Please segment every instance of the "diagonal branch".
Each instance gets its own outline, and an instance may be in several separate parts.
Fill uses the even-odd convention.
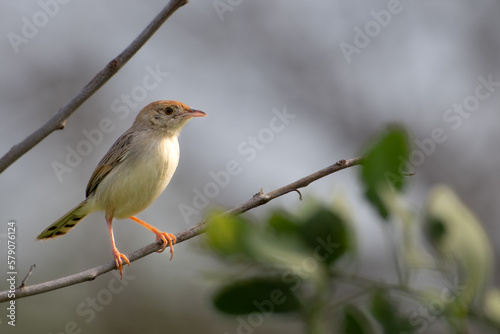
[[[19,158],[49,135],[56,130],[63,129],[66,121],[79,106],[80,106],[100,88],[130,60],[135,54],[173,13],[179,8],[188,2],[188,0],[171,0],[130,45],[115,58],[110,62],[75,96],[68,102],[42,126],[18,144],[13,146],[0,160],[0,174]]]
[[[311,183],[330,174],[361,163],[361,158],[355,158],[347,160],[341,160],[330,166],[300,179],[283,187],[264,193],[262,189],[249,200],[241,205],[225,212],[223,214],[239,215],[249,210],[265,204],[273,199],[307,186]],[[16,299],[47,292],[87,281],[90,281],[103,274],[115,269],[115,261],[110,262],[87,270],[82,272],[46,282],[15,289],[15,297]],[[176,233],[177,243],[183,242],[204,232],[206,227],[207,221],[203,220],[193,227],[177,234]],[[126,254],[131,263],[160,249],[162,245],[161,241],[150,244],[130,254]],[[9,300],[9,291],[2,291],[0,294],[0,302],[4,302]]]

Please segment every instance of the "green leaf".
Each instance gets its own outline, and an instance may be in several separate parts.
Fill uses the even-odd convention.
[[[393,301],[387,291],[380,289],[372,295],[371,311],[373,315],[379,322],[384,329],[384,333],[409,333],[413,332],[415,328],[410,323],[407,316],[405,316],[398,311],[399,308],[395,301]]]
[[[369,189],[367,189],[365,195],[366,197],[378,211],[378,212],[382,218],[387,219],[388,219],[389,215],[389,212],[387,207],[379,194],[374,187]]]
[[[364,156],[360,176],[366,188],[366,197],[375,207],[383,218],[388,218],[388,209],[385,204],[381,195],[381,191],[385,191],[387,188],[399,191],[403,190],[406,177],[403,172],[404,164],[408,161],[409,149],[409,141],[406,131],[401,126],[394,126],[380,136]]]
[[[277,210],[272,213],[268,221],[268,225],[271,229],[274,234],[296,234],[298,231],[299,224],[297,221],[297,219],[285,211],[283,210]]]
[[[241,216],[236,216],[222,215],[214,215],[207,228],[207,242],[209,247],[217,253],[224,256],[237,255],[237,254],[251,256],[251,249],[248,236],[254,232],[249,222]]]
[[[353,305],[347,305],[343,311],[343,321],[342,325],[343,333],[348,334],[372,334],[373,330],[371,328],[369,320],[366,316],[360,309]]]
[[[403,190],[405,178],[403,175],[401,165],[408,160],[409,148],[409,144],[406,131],[402,127],[396,126],[383,133],[375,143],[368,151],[365,155],[362,166],[362,179],[368,187],[372,187],[376,188],[383,184],[389,184],[398,190]]]
[[[328,264],[331,264],[340,258],[349,248],[349,243],[348,232],[346,228],[345,223],[339,215],[332,211],[324,207],[320,207],[309,215],[300,226],[300,233],[302,238],[312,251],[314,258],[319,261],[323,261]]]
[[[283,313],[296,312],[301,310],[301,304],[289,285],[282,280],[277,278],[257,278],[257,279],[237,281],[226,286],[219,290],[215,295],[213,299],[214,306],[220,311],[229,314],[235,315],[248,314],[256,312],[263,314],[267,317],[275,313]]]

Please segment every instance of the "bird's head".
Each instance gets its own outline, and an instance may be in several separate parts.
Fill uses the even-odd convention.
[[[163,132],[167,135],[178,135],[180,131],[190,118],[195,117],[203,117],[207,115],[203,112],[198,110],[192,109],[186,105],[180,102],[168,100],[163,100],[150,103],[140,111],[133,125],[137,129],[149,129]]]

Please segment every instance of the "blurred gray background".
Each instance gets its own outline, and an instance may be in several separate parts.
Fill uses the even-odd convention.
[[[52,134],[0,175],[0,255],[6,252],[5,234],[8,219],[17,220],[17,256],[19,277],[24,276],[31,264],[37,264],[29,282],[33,284],[87,269],[113,259],[103,214],[93,213],[64,238],[35,243],[36,235],[83,199],[86,184],[95,166],[117,138],[130,126],[139,110],[149,102],[161,99],[174,99],[206,112],[208,117],[191,121],[180,136],[181,160],[173,180],[160,198],[138,217],[173,234],[195,224],[207,210],[183,216],[180,208],[193,205],[194,194],[212,182],[211,174],[225,170],[229,161],[236,161],[242,170],[209,199],[210,205],[229,208],[247,200],[262,187],[270,191],[340,160],[357,156],[374,135],[390,122],[404,123],[415,140],[428,140],[436,128],[443,129],[447,138],[420,162],[409,188],[408,201],[417,209],[423,206],[428,189],[439,182],[449,184],[482,221],[496,252],[500,251],[498,190],[500,86],[492,87],[490,94],[461,116],[448,109],[471,100],[482,78],[500,83],[500,4],[495,1],[403,1],[394,8],[391,1],[192,1],[173,15],[131,61],[69,119],[65,129]],[[0,155],[38,128],[141,32],[166,1],[71,1],[54,7],[54,2],[18,1],[0,2],[0,136]],[[177,333],[237,333],[239,322],[216,312],[211,307],[210,296],[218,282],[217,271],[223,267],[202,249],[199,238],[178,245],[172,262],[167,254],[153,254],[125,268],[124,280],[119,284],[115,274],[104,275],[92,282],[17,301],[17,328],[6,328],[3,310],[1,331],[56,333],[79,330],[83,333],[143,332],[162,333],[172,329]],[[380,227],[371,208],[363,201],[355,167],[320,180],[302,191],[304,196],[312,196],[328,203],[334,196],[343,196],[353,210],[365,272],[381,276],[392,266]],[[154,241],[154,236],[136,223],[124,220],[114,223],[118,249],[128,253]],[[254,333],[301,333],[299,319],[279,318],[267,319]],[[297,195],[290,194],[250,213],[260,217],[273,205],[292,209],[299,205]],[[68,149],[86,154],[68,166]],[[53,165],[67,165],[69,170],[57,176]],[[113,129],[105,133],[98,129],[103,118]],[[285,122],[275,117],[285,112],[291,116]],[[94,143],[90,145],[85,133],[94,133]],[[26,38],[17,44],[11,41],[15,35]],[[257,146],[252,146],[252,137],[260,138]],[[363,38],[358,32],[373,29]],[[160,71],[155,81],[149,72]],[[38,22],[37,32],[28,27]],[[389,12],[393,10],[390,18],[379,13]],[[500,283],[498,270],[494,282]],[[129,95],[130,105],[123,101]],[[0,289],[7,287],[2,279]]]

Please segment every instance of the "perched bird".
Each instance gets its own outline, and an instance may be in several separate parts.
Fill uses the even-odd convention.
[[[207,116],[204,112],[192,109],[182,103],[174,101],[157,101],[149,104],[140,111],[133,124],[113,145],[98,165],[92,175],[86,189],[86,199],[38,235],[37,239],[45,239],[56,238],[65,234],[86,216],[95,211],[104,211],[112,246],[112,250],[117,269],[123,274],[122,260],[130,265],[129,259],[116,248],[112,226],[113,218],[122,219],[129,218],[149,229],[156,235],[156,240],[162,239],[163,243],[162,251],[169,245],[172,259],[175,236],[161,231],[134,216],[151,205],[167,186],[175,171],[179,160],[179,149],[178,138],[180,131],[190,118]]]

